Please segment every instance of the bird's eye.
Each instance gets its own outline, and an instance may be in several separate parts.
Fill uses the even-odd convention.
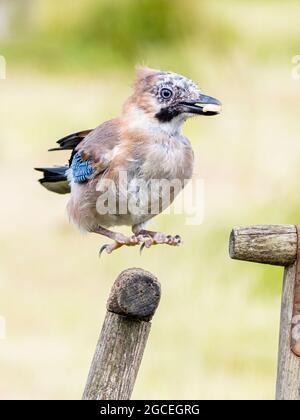
[[[171,98],[173,94],[172,90],[167,88],[163,88],[160,93],[161,97],[164,99],[169,99]]]

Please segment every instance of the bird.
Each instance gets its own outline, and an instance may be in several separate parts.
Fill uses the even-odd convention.
[[[70,221],[86,232],[99,234],[113,241],[100,247],[100,255],[104,251],[108,254],[124,246],[134,246],[139,245],[141,250],[155,245],[164,244],[176,247],[182,243],[180,235],[171,235],[146,229],[147,222],[167,208],[191,178],[193,173],[194,154],[189,140],[182,133],[182,126],[187,119],[194,116],[211,116],[221,113],[222,104],[218,99],[204,94],[195,82],[179,74],[140,66],[136,68],[136,75],[131,96],[125,102],[119,116],[103,123],[95,128],[74,133],[57,141],[57,146],[48,151],[70,151],[71,155],[67,164],[63,166],[34,168],[44,174],[39,183],[48,190],[60,194],[71,193],[67,208]],[[122,225],[131,227],[133,234],[129,236],[111,229]],[[161,187],[161,182],[171,186],[169,190]]]

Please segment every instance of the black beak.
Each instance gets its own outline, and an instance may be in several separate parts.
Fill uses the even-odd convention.
[[[192,113],[194,114],[210,116],[218,114],[221,112],[222,105],[220,101],[217,99],[206,95],[200,94],[198,99],[197,101],[185,102],[181,102],[184,108],[184,112]]]

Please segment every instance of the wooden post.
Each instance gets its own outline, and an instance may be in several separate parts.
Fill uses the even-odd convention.
[[[123,271],[117,278],[112,288],[107,304],[107,312],[91,366],[83,396],[83,400],[126,400],[130,399],[151,327],[151,320],[159,303],[161,294],[159,282],[153,274],[141,269],[133,268]]]
[[[229,251],[231,258],[241,260],[274,265],[285,266],[281,310],[279,349],[276,394],[276,400],[300,400],[300,353],[299,349],[300,341],[300,302],[299,298],[300,264],[300,230],[298,226],[292,225],[257,225],[234,228],[231,233],[230,240]]]

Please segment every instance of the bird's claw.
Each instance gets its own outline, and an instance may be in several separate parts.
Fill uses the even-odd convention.
[[[173,236],[162,233],[154,233],[152,237],[150,234],[142,234],[134,235],[130,237],[127,237],[121,234],[116,236],[114,242],[110,244],[106,244],[101,247],[99,254],[100,257],[104,251],[108,254],[111,254],[115,250],[123,246],[131,246],[140,245],[140,255],[145,248],[149,248],[154,245],[165,244],[172,246],[179,246],[182,242],[181,237],[178,235]]]
[[[143,250],[145,247],[145,243],[144,241],[141,245],[139,250],[140,254],[141,256],[143,251]]]
[[[99,254],[99,258],[100,258],[104,250],[106,250],[106,249],[109,245],[108,244],[104,244],[100,249]]]
[[[181,236],[177,235],[173,236],[164,234],[162,233],[156,233],[153,237],[149,237],[144,241],[143,242],[140,248],[140,252],[141,254],[144,248],[149,248],[154,245],[165,244],[172,246],[179,246],[182,242]]]
[[[129,236],[131,237],[125,237],[127,236],[121,234],[117,234],[113,243],[109,244],[104,244],[101,248],[99,252],[99,258],[105,250],[107,254],[110,254],[115,250],[125,245],[126,246],[134,246],[139,244],[139,240],[137,236],[135,235]]]
[[[117,249],[121,246],[123,246],[118,243],[119,242],[115,242],[111,244],[104,244],[101,248],[99,252],[99,257],[101,257],[101,256],[104,251],[106,251],[107,254],[111,254],[113,250]]]

